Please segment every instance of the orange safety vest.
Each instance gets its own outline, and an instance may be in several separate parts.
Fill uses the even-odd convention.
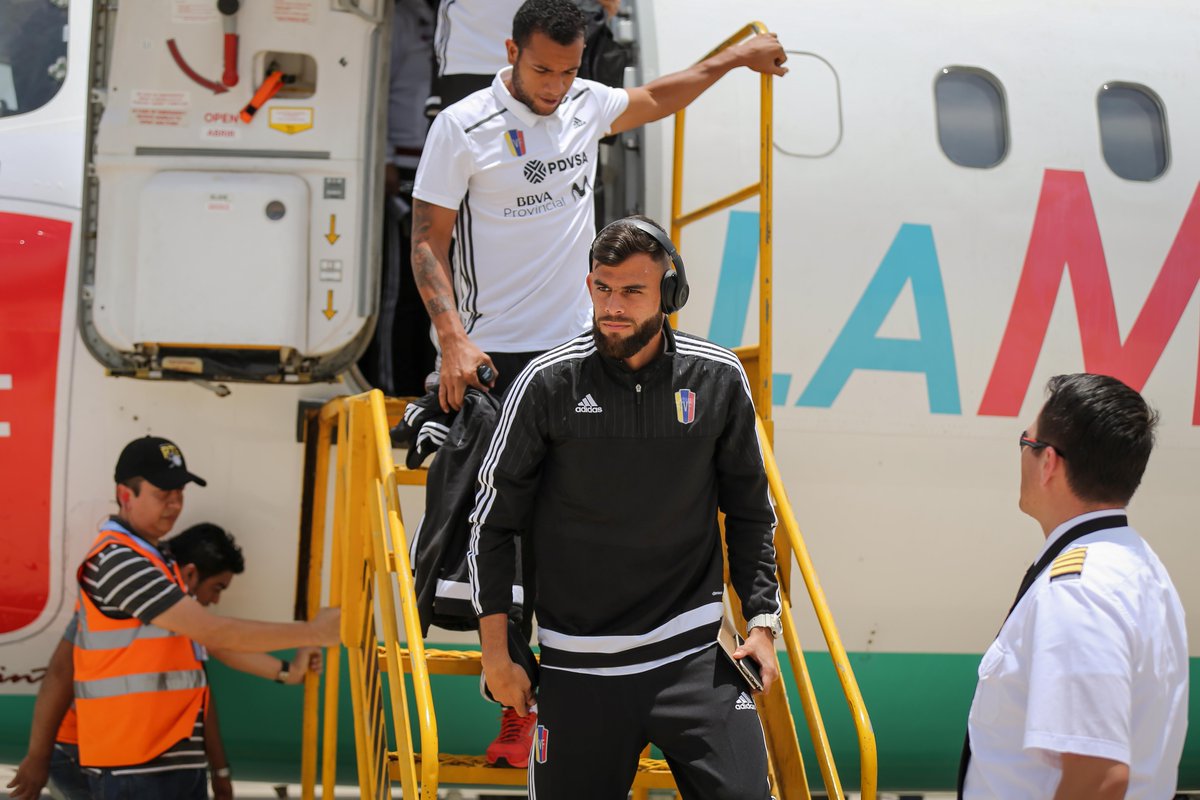
[[[73,704],[67,711],[64,717],[56,735],[56,741],[60,743],[78,745],[77,719],[77,715]]]
[[[191,735],[198,716],[207,704],[208,689],[205,671],[191,639],[134,619],[118,620],[105,616],[79,585],[80,612],[74,650],[74,688],[81,765],[95,767],[132,766],[148,762]],[[175,564],[168,565],[159,551],[114,522],[104,524],[85,561],[113,543],[124,545],[145,557],[186,593],[186,587]],[[82,584],[83,564],[77,572],[77,581]]]
[[[78,746],[77,717],[73,700],[63,718],[55,738],[56,742]],[[73,645],[78,638],[78,623],[79,605],[77,601],[74,609],[75,619],[75,637],[72,641]]]

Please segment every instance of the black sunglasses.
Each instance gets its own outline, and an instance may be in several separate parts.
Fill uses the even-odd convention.
[[[1047,448],[1052,448],[1061,458],[1066,458],[1066,454],[1059,448],[1049,443],[1028,437],[1027,431],[1022,431],[1019,440],[1019,446],[1023,448],[1028,447],[1035,451],[1038,451]]]

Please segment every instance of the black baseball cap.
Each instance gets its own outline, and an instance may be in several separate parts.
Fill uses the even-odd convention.
[[[115,482],[120,483],[136,477],[141,477],[159,489],[170,490],[181,488],[190,481],[206,487],[206,481],[188,471],[181,451],[173,442],[161,437],[146,436],[126,444],[119,457],[115,469]]]

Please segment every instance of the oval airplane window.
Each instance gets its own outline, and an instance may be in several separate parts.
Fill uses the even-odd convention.
[[[57,94],[66,76],[67,62],[67,0],[0,0],[0,84],[0,117],[28,113],[45,105]]]
[[[975,68],[957,67],[945,67],[935,80],[935,95],[939,140],[942,150],[951,161],[961,166],[973,168],[990,168],[1002,161],[1008,150],[1008,130],[1005,98],[999,81],[989,73]]]
[[[1169,154],[1165,116],[1162,103],[1156,95],[1145,87],[1131,84],[1109,83],[1102,86],[1097,98],[1097,105],[1103,154],[1106,162],[1116,175],[1128,180],[1141,181],[1153,181],[1162,175],[1168,166]]]
[[[787,80],[775,81],[773,100],[775,110],[773,143],[777,151],[785,155],[808,158],[824,157],[833,152],[840,143],[842,135],[842,122],[838,76],[830,63],[816,54],[789,50],[787,66],[789,70]]]

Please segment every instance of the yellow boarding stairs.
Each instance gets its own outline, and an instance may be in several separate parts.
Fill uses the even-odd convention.
[[[342,608],[342,645],[347,649],[358,779],[362,798],[389,798],[396,783],[406,798],[437,799],[439,785],[525,786],[527,770],[489,767],[482,756],[445,754],[438,750],[438,726],[429,675],[479,675],[479,652],[426,649],[421,634],[397,486],[425,484],[425,471],[397,468],[388,431],[399,419],[405,402],[374,392],[334,400],[309,413],[306,423],[305,491],[301,538],[301,612],[310,618],[322,603],[331,452],[336,441],[328,603]],[[863,800],[875,800],[877,789],[876,745],[865,706],[790,505],[771,447],[772,314],[772,134],[772,77],[761,76],[759,180],[745,188],[688,214],[681,213],[685,112],[676,114],[671,236],[678,245],[683,227],[757,195],[760,205],[759,275],[760,343],[737,350],[749,376],[758,413],[758,431],[779,522],[775,541],[783,606],[783,639],[827,797],[841,800],[845,797],[791,613],[793,556],[797,564],[825,638],[855,726],[859,748],[859,788]],[[315,799],[319,773],[321,798],[332,798],[336,779],[340,654],[332,648],[326,659],[322,716],[319,679],[310,676],[305,683],[302,764],[302,798]],[[786,675],[758,704],[768,746],[773,794],[781,800],[807,800],[811,797],[792,712],[785,689]],[[649,790],[676,788],[665,762],[647,757],[644,752],[633,786],[634,800],[646,800]],[[710,56],[767,28],[757,21],[744,27],[711,52]],[[745,627],[734,592],[730,591],[739,627]],[[414,714],[420,734],[418,742],[411,735]],[[407,690],[403,673],[412,675],[412,695]]]

